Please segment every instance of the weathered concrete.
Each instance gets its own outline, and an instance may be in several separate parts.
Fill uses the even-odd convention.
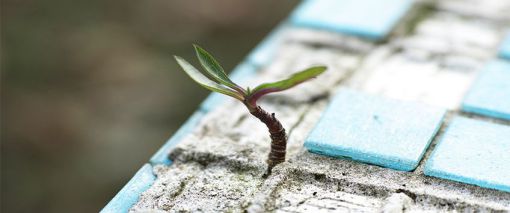
[[[351,37],[299,28],[287,30],[281,45],[271,63],[263,67],[257,76],[249,82],[252,86],[263,82],[277,80],[313,64],[325,64],[330,68],[324,75],[291,90],[264,98],[259,104],[269,112],[275,112],[289,134],[287,162],[278,165],[267,179],[262,178],[270,142],[265,126],[250,116],[242,104],[230,100],[206,114],[194,131],[185,137],[169,155],[174,162],[171,166],[155,166],[154,171],[158,178],[153,186],[142,195],[140,201],[132,208],[131,212],[177,212],[181,211],[226,212],[378,212],[499,211],[510,211],[510,193],[424,176],[423,167],[452,117],[461,115],[506,125],[510,122],[459,112],[460,102],[483,64],[497,53],[497,46],[510,24],[500,20],[506,20],[510,6],[498,3],[497,11],[488,7],[471,7],[465,2],[449,0],[438,3],[408,19],[385,43],[375,43]],[[306,152],[303,147],[303,143],[339,86],[354,88],[362,91],[396,99],[417,101],[450,109],[442,126],[416,170],[408,173],[343,159],[331,158]],[[466,12],[463,8],[472,8]]]

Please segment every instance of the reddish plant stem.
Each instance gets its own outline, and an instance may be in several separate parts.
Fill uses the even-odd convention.
[[[276,118],[274,113],[270,114],[264,110],[259,106],[252,107],[250,104],[246,104],[251,114],[256,117],[262,122],[266,125],[269,131],[271,140],[271,147],[269,155],[267,160],[268,168],[266,176],[270,174],[272,170],[276,165],[285,161],[287,138],[285,130],[279,120]]]

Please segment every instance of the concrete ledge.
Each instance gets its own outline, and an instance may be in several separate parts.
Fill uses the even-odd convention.
[[[259,102],[267,111],[274,112],[288,130],[288,161],[274,168],[274,173],[266,179],[261,178],[265,168],[264,160],[270,147],[266,129],[256,120],[252,120],[242,105],[219,95],[212,95],[201,105],[199,109],[151,159],[151,163],[158,178],[129,211],[134,212],[191,211],[305,212],[314,211],[433,211],[510,211],[510,193],[423,175],[426,162],[433,157],[431,153],[445,133],[445,128],[453,117],[466,114],[476,120],[510,126],[509,121],[460,112],[462,98],[478,73],[479,68],[488,60],[493,59],[506,25],[496,21],[501,14],[483,13],[492,17],[461,14],[459,8],[444,9],[441,5],[470,5],[456,0],[445,0],[430,6],[426,13],[414,14],[413,21],[398,20],[397,28],[384,40],[376,42],[331,31],[300,27],[285,21],[262,42],[230,76],[255,84],[277,80],[311,65],[328,65],[328,71],[314,80],[285,92],[266,97]],[[377,96],[405,101],[414,101],[449,109],[437,136],[431,139],[430,148],[422,150],[423,160],[417,160],[417,169],[410,172],[398,171],[343,158],[339,159],[308,153],[303,148],[303,143],[318,121],[322,112],[332,100],[340,86],[362,91]],[[115,198],[103,211],[113,208],[122,198]],[[132,192],[131,196],[138,197],[141,191]],[[425,119],[427,112],[416,116]],[[422,4],[412,4],[419,10]]]

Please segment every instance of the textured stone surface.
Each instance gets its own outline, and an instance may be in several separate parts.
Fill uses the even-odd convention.
[[[498,48],[503,31],[492,22],[436,11],[430,11],[426,13],[427,17],[416,24],[413,33],[390,40],[389,43],[374,50],[366,56],[366,62],[355,75],[349,86],[370,93],[402,100],[418,101],[435,106],[445,107],[449,109],[458,109],[461,105],[463,97],[487,60],[494,57],[494,50]]]
[[[349,160],[330,158],[301,151],[287,162],[276,167],[271,176],[266,179],[261,178],[264,171],[264,164],[246,164],[228,156],[205,155],[198,153],[175,153],[177,160],[171,167],[159,166],[154,169],[158,179],[151,188],[144,193],[138,203],[132,208],[130,212],[170,211],[170,212],[199,210],[206,211],[255,212],[321,212],[356,211],[375,212],[402,207],[411,212],[478,211],[510,211],[510,194],[429,177],[416,173],[402,172],[354,162]]]
[[[464,99],[462,107],[463,111],[475,113],[496,118],[510,120],[510,61],[496,60],[490,62],[485,66],[480,75]]]
[[[464,17],[459,15],[441,12],[431,12],[430,16],[416,25],[413,34],[408,38],[412,39],[408,45],[421,49],[425,49],[432,53],[452,55],[463,55],[483,59],[493,57],[494,51],[499,45],[504,28],[490,21],[473,18]]]
[[[470,86],[476,74],[475,70],[468,70],[463,72],[442,68],[438,63],[428,60],[421,61],[409,60],[410,55],[397,54],[385,58],[379,65],[370,70],[371,74],[363,79],[364,82],[355,86],[368,93],[380,95],[401,100],[414,101],[418,101],[435,106],[444,107],[451,109],[456,109],[461,104],[462,98]]]
[[[394,196],[394,193],[403,193],[410,197],[413,201],[410,206],[406,210],[410,212],[417,212],[428,211],[433,212],[456,211],[467,211],[510,210],[510,194],[508,193],[478,187],[425,176],[418,172],[405,172],[378,167],[370,165],[362,164],[346,159],[337,159],[303,152],[290,161],[293,173],[290,175],[302,183],[316,183],[316,185],[323,186],[325,190],[341,192],[364,196],[368,198],[376,198],[381,204],[380,208],[383,209],[388,203],[390,197]],[[311,191],[310,196],[315,192],[320,195],[323,191]],[[289,185],[282,185],[282,188],[287,188]]]
[[[505,21],[510,21],[510,1],[492,0],[442,0],[437,2],[437,6],[439,9],[468,16],[474,16],[480,18],[485,18],[492,19],[504,22]]]
[[[399,170],[410,171],[416,168],[422,156],[441,124],[445,111],[446,110],[412,102],[399,101],[368,95],[352,90],[342,88],[334,98],[322,116],[319,122],[306,140],[304,145],[309,151],[335,157],[346,157],[365,162]]]
[[[413,1],[409,0],[389,0],[385,1],[363,0],[310,0],[306,1],[295,10],[290,19],[292,23],[298,26],[302,26],[316,28],[333,31],[359,36],[374,40],[379,40],[385,38],[393,28],[411,7]]]
[[[431,157],[425,167],[425,174],[432,176],[463,182],[510,192],[510,127],[462,117],[457,117],[448,125],[446,133],[442,136]]]
[[[202,107],[201,112],[207,112],[193,130],[181,138],[179,145],[169,150],[173,164],[155,166],[154,172],[158,177],[153,186],[143,194],[131,212],[218,211],[243,212],[323,212],[353,211],[385,212],[469,212],[510,211],[510,193],[424,175],[425,163],[432,158],[433,148],[443,146],[439,141],[446,133],[446,129],[452,118],[461,115],[486,123],[478,129],[488,128],[495,123],[508,128],[510,122],[460,111],[462,99],[485,63],[495,57],[506,32],[509,28],[507,3],[503,1],[467,0],[450,0],[432,1],[422,0],[414,3],[412,11],[396,23],[395,30],[384,40],[376,42],[332,30],[320,30],[316,28],[299,26],[286,22],[255,51],[244,62],[258,67],[255,76],[248,79],[245,84],[250,87],[265,82],[279,80],[310,65],[324,64],[329,67],[328,71],[316,79],[285,92],[268,96],[260,101],[261,106],[274,113],[281,120],[288,133],[288,147],[287,162],[278,165],[267,179],[261,178],[266,166],[265,161],[269,148],[268,133],[264,126],[249,115],[243,105],[230,99],[212,105],[213,111]],[[304,150],[303,143],[335,96],[339,87],[345,87],[377,95],[382,99],[391,98],[406,102],[413,101],[449,109],[437,136],[432,141],[415,170],[410,173],[367,164],[344,158],[340,159],[314,154]],[[403,138],[400,131],[388,137]]]
[[[159,179],[154,183],[154,187],[144,193],[141,200],[131,211],[138,212],[146,210],[153,210],[156,206],[159,210],[180,212],[183,211],[187,212],[206,211],[211,212],[228,211],[236,209],[241,209],[249,204],[250,200],[263,180],[262,175],[264,171],[262,169],[248,168],[244,170],[226,165],[222,165],[226,162],[207,162],[210,164],[202,164],[194,162],[184,165],[175,164],[171,169],[162,167],[155,169]],[[162,199],[157,203],[152,203],[146,195],[157,196]],[[224,187],[225,182],[229,184],[229,187]]]

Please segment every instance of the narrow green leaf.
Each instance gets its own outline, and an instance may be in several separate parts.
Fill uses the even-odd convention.
[[[183,70],[196,82],[203,87],[207,89],[212,91],[221,93],[230,96],[239,100],[244,100],[243,95],[242,95],[237,92],[223,86],[209,79],[184,59],[178,56],[174,56],[176,60]]]
[[[264,95],[271,93],[285,90],[293,87],[305,81],[313,78],[323,73],[328,67],[322,66],[317,66],[315,67],[311,67],[307,69],[292,75],[288,78],[284,80],[279,81],[270,83],[265,83],[258,86],[250,92],[247,99],[249,104],[255,106],[258,99]]]
[[[212,55],[198,45],[194,44],[194,49],[195,47],[196,54],[202,66],[213,79],[219,83],[227,86],[231,88],[240,92],[242,91],[244,94],[244,90],[239,86],[230,80],[224,70],[221,66],[214,58]]]
[[[252,90],[252,94],[254,94],[261,91],[270,89],[273,92],[285,90],[295,86],[305,81],[315,77],[323,73],[327,68],[328,67],[322,66],[317,66],[315,67],[311,67],[307,69],[292,75],[288,78],[284,80],[279,81],[270,83],[265,83],[258,86],[254,89]]]

